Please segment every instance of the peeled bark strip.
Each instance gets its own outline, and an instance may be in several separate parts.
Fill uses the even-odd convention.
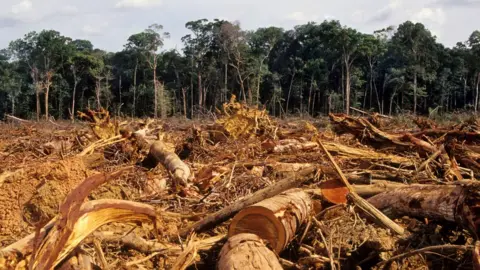
[[[294,237],[297,229],[303,222],[307,220],[309,214],[312,209],[312,201],[307,193],[300,190],[292,190],[250,206],[239,212],[233,219],[229,228],[229,237],[243,233],[253,233],[257,235],[268,242],[271,247],[278,253],[282,251]]]
[[[405,215],[413,217],[423,218],[425,217],[433,220],[442,221],[454,222],[468,230],[476,236],[479,235],[479,228],[480,218],[477,213],[480,205],[480,184],[473,182],[466,182],[459,185],[448,185],[442,186],[436,185],[416,185],[397,189],[376,195],[368,200],[374,206],[390,216],[401,216]]]
[[[254,234],[242,233],[229,238],[221,250],[218,261],[217,268],[219,270],[236,270],[240,269],[245,270],[279,270],[283,269],[275,253],[267,248],[263,240]]]
[[[155,225],[156,215],[154,207],[145,204],[127,201],[117,200],[96,200],[85,203],[78,212],[69,213],[66,217],[60,216],[56,223],[43,240],[36,252],[33,262],[33,269],[50,269],[58,265],[75,248],[89,235],[101,226],[111,222],[152,221]],[[66,220],[66,225],[62,224],[62,220]]]
[[[151,145],[149,154],[146,160],[154,160],[155,165],[161,163],[167,170],[173,174],[175,180],[180,182],[184,185],[186,185],[191,173],[190,168],[172,151],[166,146],[166,144],[161,141],[156,141]]]

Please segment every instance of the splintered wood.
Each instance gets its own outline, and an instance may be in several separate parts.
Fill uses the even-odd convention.
[[[267,112],[238,102],[233,96],[212,119],[197,121],[178,119],[161,120],[112,118],[107,110],[89,110],[78,115],[87,123],[33,122],[6,116],[17,125],[0,124],[0,157],[4,163],[0,170],[0,269],[333,269],[480,269],[480,187],[476,179],[480,176],[480,122],[475,117],[450,125],[419,117],[409,119],[419,128],[407,128],[402,119],[356,110],[361,116],[334,114],[318,119],[272,119]]]

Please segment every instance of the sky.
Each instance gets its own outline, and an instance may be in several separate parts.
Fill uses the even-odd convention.
[[[76,39],[88,39],[93,43],[94,47],[109,51],[120,51],[131,34],[141,32],[153,23],[161,24],[171,36],[165,43],[165,49],[182,48],[181,37],[189,33],[184,24],[189,21],[205,18],[211,20],[216,18],[240,22],[243,29],[255,29],[259,27],[277,26],[286,29],[311,21],[321,22],[326,19],[335,19],[346,25],[365,33],[371,33],[375,30],[384,28],[390,25],[398,25],[407,20],[424,23],[431,32],[436,35],[438,41],[449,47],[453,46],[460,41],[465,41],[474,30],[480,29],[480,20],[476,19],[480,9],[480,0],[294,0],[150,0],[0,0],[0,48],[6,48],[10,41],[23,37],[27,32],[48,29],[57,30],[63,35]]]

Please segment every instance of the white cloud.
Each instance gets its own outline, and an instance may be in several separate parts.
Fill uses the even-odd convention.
[[[14,5],[11,7],[11,11],[13,14],[17,14],[21,13],[26,12],[32,9],[32,2],[28,0],[24,0],[19,3]]]
[[[83,26],[81,30],[85,35],[90,36],[98,36],[104,34],[105,34],[105,29],[108,25],[108,22],[105,22],[97,24],[93,25],[89,24]]]
[[[442,8],[422,8],[421,10],[414,14],[412,20],[421,22],[430,21],[441,25],[445,23],[446,19],[445,13]]]
[[[356,10],[352,13],[351,17],[354,22],[359,23],[363,23],[365,20],[365,11],[363,10]]]
[[[303,23],[311,21],[316,21],[318,18],[318,16],[312,15],[307,15],[303,12],[299,11],[296,11],[291,13],[286,16],[286,19],[293,21],[294,21],[297,23]],[[334,17],[332,16],[331,16],[332,18]],[[326,16],[328,16],[327,14]]]
[[[162,1],[160,0],[121,0],[120,2],[116,2],[118,3],[114,6],[117,8],[144,8],[149,7],[158,6],[162,4]]]
[[[326,14],[324,16],[325,21],[326,20],[334,20],[336,17],[332,15]]]
[[[394,15],[396,10],[400,8],[402,5],[402,0],[390,0],[388,4],[382,8],[378,10],[377,11],[374,15],[370,17],[369,21],[378,23],[379,22],[384,23],[384,22],[389,20]]]
[[[60,10],[61,13],[66,15],[70,15],[77,14],[79,10],[78,9],[76,6],[66,5],[68,6],[63,6]]]
[[[287,18],[291,20],[298,21],[306,21],[307,19],[307,18],[303,12],[297,11],[295,12],[294,12],[288,15]]]

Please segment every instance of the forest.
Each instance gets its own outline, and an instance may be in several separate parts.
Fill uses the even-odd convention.
[[[391,115],[404,113],[425,114],[434,109],[442,113],[458,111],[477,111],[479,105],[480,63],[480,32],[476,31],[452,48],[444,47],[423,24],[407,21],[398,26],[390,26],[370,34],[362,33],[335,20],[299,25],[290,30],[274,27],[243,30],[239,22],[201,19],[184,24],[190,33],[182,38],[182,50],[162,50],[164,40],[170,37],[168,31],[158,24],[153,24],[142,32],[133,34],[126,40],[122,52],[109,52],[98,49],[88,40],[73,39],[53,30],[26,33],[23,38],[12,41],[0,54],[0,115],[8,114],[28,119],[75,119],[77,111],[102,107],[118,116],[163,118],[169,116],[201,117],[213,112],[234,95],[242,102],[267,109],[273,116],[300,115],[318,116],[332,112],[349,112],[352,107],[368,111]]]

